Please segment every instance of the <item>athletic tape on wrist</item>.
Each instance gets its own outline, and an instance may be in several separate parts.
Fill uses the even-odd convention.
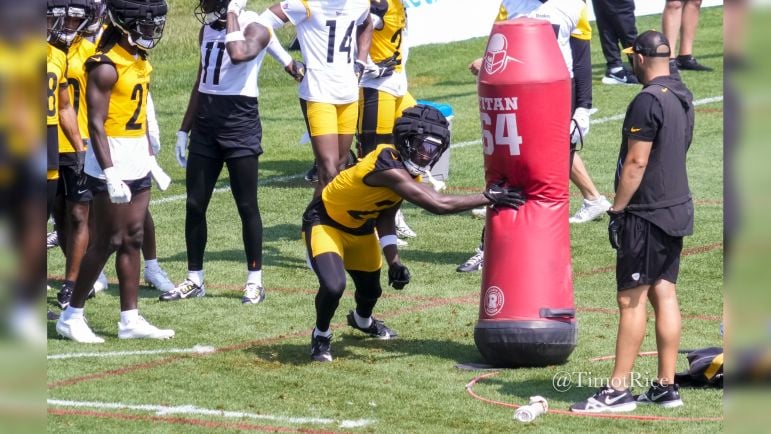
[[[382,236],[379,241],[381,246],[381,248],[385,248],[387,246],[392,245],[396,245],[397,243],[397,236],[395,235],[385,235],[387,236]]]
[[[244,33],[240,30],[239,30],[226,34],[225,43],[226,41],[226,43],[238,41],[245,41]]]

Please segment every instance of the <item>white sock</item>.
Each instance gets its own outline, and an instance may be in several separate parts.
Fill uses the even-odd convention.
[[[261,269],[256,271],[248,271],[247,279],[247,283],[254,283],[258,285],[262,285],[262,273]]]
[[[133,310],[121,311],[120,314],[120,322],[125,325],[135,323],[138,319],[138,309],[131,309]]]
[[[187,279],[191,281],[197,285],[200,286],[202,285],[204,277],[204,272],[203,270],[191,271],[193,270],[188,270],[188,272]]]
[[[66,322],[70,320],[83,318],[84,314],[84,308],[76,308],[69,306],[62,312],[61,317],[63,322]]]
[[[156,270],[160,269],[157,258],[156,259],[146,260],[145,261],[145,268],[147,269]]]
[[[617,67],[611,68],[610,71],[611,73],[615,73],[619,72],[624,68],[620,66]]]
[[[362,317],[354,310],[353,314],[355,321],[358,326],[362,328],[366,328],[370,327],[372,323],[372,319],[371,317],[365,318]]]
[[[329,330],[322,332],[315,328],[314,327],[313,336],[315,337],[319,336],[324,337],[330,337],[331,335],[331,331]]]

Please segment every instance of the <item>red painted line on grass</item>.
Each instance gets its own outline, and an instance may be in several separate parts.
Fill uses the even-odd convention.
[[[170,417],[128,414],[117,412],[104,412],[88,410],[60,409],[58,408],[47,408],[48,414],[63,416],[80,416],[133,421],[137,421],[190,425],[208,428],[215,428],[249,431],[278,432],[296,432],[312,434],[336,434],[339,432],[324,430],[318,430],[299,428],[292,428],[277,426],[252,424],[240,422],[226,422],[192,418]]]
[[[721,417],[682,417],[660,416],[635,415],[625,414],[589,413],[576,413],[569,411],[553,409],[550,408],[546,414],[556,414],[565,416],[597,418],[606,419],[615,419],[649,421],[699,422],[718,422],[724,419]],[[467,393],[474,398],[482,402],[513,409],[520,407],[520,405],[495,400],[483,397],[473,391],[473,386],[482,380],[499,374],[501,372],[497,371],[496,372],[486,373],[473,378],[466,386]]]

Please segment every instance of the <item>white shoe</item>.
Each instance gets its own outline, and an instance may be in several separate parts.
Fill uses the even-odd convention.
[[[262,302],[265,298],[265,291],[263,286],[256,283],[250,283],[248,282],[245,286],[243,291],[242,304],[258,304]]]
[[[156,268],[151,268],[145,267],[144,272],[144,278],[146,282],[149,286],[153,287],[163,292],[172,291],[175,287],[175,286],[168,276],[166,272],[159,266]]]
[[[24,342],[33,346],[45,349],[46,347],[47,332],[42,321],[40,319],[37,306],[19,305],[13,306],[9,318],[9,329],[12,334]]]
[[[119,321],[118,324],[118,337],[121,339],[142,339],[146,338],[153,339],[168,339],[175,336],[175,331],[168,329],[160,329],[147,322],[142,316],[139,316],[135,322],[128,324],[124,324]]]
[[[399,238],[414,238],[418,235],[407,225],[401,210],[398,210],[395,219],[396,233]]]
[[[482,207],[480,208],[476,208],[471,210],[472,214],[475,218],[484,219],[486,218],[487,207]]]
[[[397,247],[404,247],[408,246],[408,242],[400,238],[397,238],[397,244],[396,242]]]
[[[103,270],[99,275],[96,282],[94,284],[92,288],[94,293],[97,293],[103,291],[108,288],[109,284],[108,280]]]
[[[64,314],[57,320],[56,327],[57,333],[61,336],[80,343],[103,343],[104,339],[94,334],[88,325],[84,317],[76,318],[71,318],[65,322],[64,318]]]
[[[611,206],[611,204],[604,196],[600,196],[597,200],[591,201],[584,199],[582,206],[569,220],[570,223],[585,223],[602,217]]]

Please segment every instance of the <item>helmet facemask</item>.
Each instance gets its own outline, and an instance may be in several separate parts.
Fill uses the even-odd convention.
[[[148,50],[155,47],[162,37],[166,21],[166,15],[153,17],[141,18],[129,18],[122,22],[116,18],[112,11],[108,11],[108,15],[112,23],[124,33],[127,35],[129,43],[142,49]]]
[[[218,0],[200,0],[199,3],[194,12],[197,19],[204,25],[211,25],[219,22],[224,24],[226,20],[228,1]]]
[[[405,140],[405,145],[400,148],[400,153],[405,167],[412,176],[424,175],[430,171],[447,148],[439,138],[429,135],[415,135]]]

